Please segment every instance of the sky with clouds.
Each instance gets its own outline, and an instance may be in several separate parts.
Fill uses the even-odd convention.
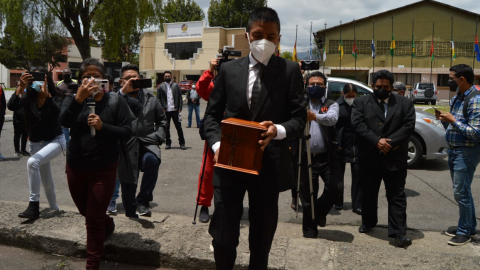
[[[338,25],[340,21],[347,22],[365,17],[400,7],[420,1],[421,0],[295,0],[291,1],[283,0],[268,0],[267,5],[277,11],[281,22],[281,51],[292,50],[295,40],[295,28],[298,23],[298,31],[297,52],[308,51],[310,40],[310,24],[313,23],[313,30],[314,32],[324,28],[324,24],[327,23],[327,28]],[[456,7],[480,14],[480,0],[464,0],[460,1],[446,0],[438,0],[438,2],[456,6]],[[210,0],[195,0],[199,6],[203,8],[206,16],[207,17]]]

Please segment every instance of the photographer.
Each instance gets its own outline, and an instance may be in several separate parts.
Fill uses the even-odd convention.
[[[68,95],[63,103],[59,122],[64,126],[71,129],[71,139],[68,149],[66,170],[69,188],[72,198],[81,214],[85,216],[87,233],[87,269],[98,269],[103,251],[104,242],[116,228],[113,219],[106,215],[106,211],[113,193],[116,180],[117,168],[120,152],[120,141],[127,141],[132,135],[130,111],[125,100],[112,93],[106,93],[100,90],[96,80],[105,78],[105,70],[103,65],[96,59],[89,58],[84,60],[79,70],[79,77],[82,83],[79,87],[76,95]],[[94,101],[95,113],[90,113],[89,105],[87,99]],[[95,131],[94,136],[91,135],[91,126]]]
[[[14,106],[13,101],[15,98],[12,97],[15,95],[12,95],[6,107],[13,112],[13,116],[14,138],[14,145],[15,151],[14,155],[17,157],[30,156],[30,153],[26,151],[26,147],[28,139],[28,133],[26,129],[23,111],[23,106]],[[17,97],[21,99],[26,96],[26,91],[22,91]],[[20,82],[17,82],[16,86],[18,87]],[[20,139],[21,141],[21,149],[20,146]]]
[[[156,186],[161,158],[160,146],[165,140],[165,133],[166,117],[163,109],[160,103],[155,97],[152,92],[146,89],[132,87],[133,81],[140,79],[139,68],[135,65],[130,64],[122,67],[120,83],[122,87],[118,94],[128,99],[129,106],[132,110],[136,118],[132,122],[132,135],[127,144],[129,161],[121,155],[121,162],[129,162],[133,165],[130,172],[125,165],[118,168],[119,180],[122,184],[122,199],[127,216],[135,216],[134,208],[135,204],[138,215],[143,216],[151,216],[150,203],[153,199],[153,192]],[[116,204],[115,199],[118,198],[118,184],[108,210],[110,212],[116,212]],[[135,200],[135,194],[140,170],[144,172],[139,192]],[[139,102],[139,112],[135,112],[136,108],[130,105],[130,100]],[[134,179],[130,179],[132,175],[132,170]]]
[[[26,73],[21,76],[19,85],[9,101],[9,109],[13,111],[23,108],[23,112],[25,124],[30,141],[30,151],[32,156],[28,159],[27,164],[28,177],[30,192],[29,205],[27,209],[17,216],[24,218],[34,219],[39,217],[40,182],[42,183],[51,209],[58,210],[54,185],[50,165],[50,161],[62,153],[65,146],[65,139],[58,121],[60,109],[51,97],[51,93],[54,93],[54,84],[50,73],[46,75],[44,81],[33,81],[34,79],[30,73]],[[24,94],[23,98],[19,97]]]

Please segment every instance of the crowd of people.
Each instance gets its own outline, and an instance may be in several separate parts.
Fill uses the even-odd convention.
[[[188,113],[188,128],[192,127],[192,116],[195,111],[196,124],[205,143],[198,181],[197,205],[201,207],[198,221],[209,224],[217,269],[233,269],[236,258],[244,196],[248,190],[249,218],[250,269],[267,269],[270,250],[277,226],[279,193],[292,188],[292,209],[298,209],[298,199],[303,207],[302,233],[305,238],[318,238],[318,228],[327,226],[327,216],[332,208],[343,210],[346,163],[350,163],[352,211],[362,217],[359,233],[368,233],[376,227],[379,189],[383,179],[388,205],[388,236],[395,239],[396,246],[407,247],[413,243],[407,236],[407,201],[405,190],[409,138],[415,129],[415,110],[412,102],[404,96],[406,85],[396,81],[388,70],[379,70],[372,76],[372,95],[358,97],[355,84],[346,84],[337,101],[327,99],[327,77],[317,70],[303,76],[298,64],[275,56],[280,39],[280,19],[272,8],[259,8],[251,12],[245,35],[250,45],[250,55],[237,60],[224,63],[217,73],[218,59],[211,59],[209,67],[187,93]],[[183,98],[178,84],[172,81],[172,72],[165,71],[156,95],[150,90],[134,87],[134,81],[141,79],[139,67],[131,64],[121,67],[120,89],[113,91],[113,79],[98,60],[89,58],[83,61],[76,81],[68,69],[63,71],[63,80],[55,84],[49,71],[42,81],[35,80],[29,71],[22,75],[15,91],[7,104],[4,91],[0,88],[0,132],[3,125],[6,108],[14,112],[14,139],[15,157],[27,156],[29,203],[26,210],[17,215],[21,218],[37,219],[40,215],[39,197],[42,184],[51,210],[59,210],[50,162],[61,154],[66,155],[66,176],[73,201],[85,220],[87,235],[87,269],[98,269],[105,240],[116,230],[113,216],[117,211],[116,200],[121,196],[127,217],[151,216],[151,205],[161,163],[161,144],[171,150],[170,122],[175,123],[180,149],[185,150],[185,140],[180,119],[183,106]],[[476,167],[480,161],[480,93],[473,85],[474,74],[472,68],[462,64],[451,67],[449,78],[450,91],[456,91],[449,112],[436,111],[435,116],[444,123],[449,146],[448,161],[455,199],[458,203],[460,216],[457,227],[446,232],[451,238],[447,243],[456,246],[469,242],[476,233],[476,217],[471,185]],[[261,172],[256,175],[215,167],[221,148],[221,120],[232,117],[257,122],[266,128],[257,144],[263,155]],[[200,119],[200,98],[208,102],[203,119]],[[109,79],[109,87],[100,90],[98,80]],[[213,198],[215,208],[212,217],[209,210]],[[320,177],[325,185],[319,197]],[[30,142],[29,153],[26,148],[27,138]],[[140,171],[144,176],[139,184]]]

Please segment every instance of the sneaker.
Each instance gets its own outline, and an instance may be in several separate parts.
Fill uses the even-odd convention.
[[[184,144],[181,144],[180,147],[181,150],[186,150],[186,148]]]
[[[166,145],[165,148],[166,150],[171,149],[171,145]]]
[[[199,214],[199,221],[202,223],[208,223],[210,219],[208,207],[202,206]]]
[[[108,206],[107,209],[107,214],[116,214],[117,211],[116,206],[116,201],[112,200]]]
[[[29,152],[25,151],[21,151],[21,154],[24,156],[31,156]]]
[[[191,128],[191,125],[187,125],[186,128]]]
[[[457,227],[452,227],[454,228],[449,229],[446,231],[445,232],[446,235],[451,237],[455,237],[457,232]],[[477,237],[477,236],[476,232],[471,232],[470,235],[470,237]]]
[[[6,157],[4,156],[0,153],[0,160],[6,160]]]
[[[451,245],[456,246],[460,246],[465,244],[471,241],[471,238],[467,236],[458,234],[456,235],[448,241],[448,244]]]
[[[137,210],[136,214],[138,214],[140,216],[151,217],[151,213],[149,205],[145,205],[141,203],[138,203],[137,206]]]
[[[21,152],[16,152],[15,151],[14,156],[18,157],[22,157],[23,156]]]

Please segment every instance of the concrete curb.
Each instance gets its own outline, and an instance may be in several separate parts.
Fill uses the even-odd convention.
[[[368,234],[358,234],[358,226],[330,225],[319,230],[319,239],[306,239],[301,236],[301,226],[297,224],[279,223],[270,254],[269,269],[381,269],[480,269],[480,247],[477,242],[459,247],[450,247],[445,243],[449,238],[436,232],[409,230],[408,235],[415,243],[407,249],[394,248],[394,242],[386,237],[386,228],[378,227]],[[116,230],[105,244],[105,260],[141,265],[169,267],[180,269],[215,269],[211,239],[208,233],[208,225],[200,224],[193,226],[191,217],[172,214],[154,212],[152,218],[144,219],[129,219],[120,214],[115,217]],[[25,209],[27,204],[0,202],[2,213],[0,217],[0,243],[36,250],[48,253],[79,257],[85,257],[86,251],[85,245],[86,233],[83,217],[71,208],[65,207],[63,211],[53,211],[46,209],[41,204],[41,218],[32,222],[18,218],[17,214]],[[240,242],[235,269],[247,269],[249,256],[248,241],[248,222],[242,221]]]

